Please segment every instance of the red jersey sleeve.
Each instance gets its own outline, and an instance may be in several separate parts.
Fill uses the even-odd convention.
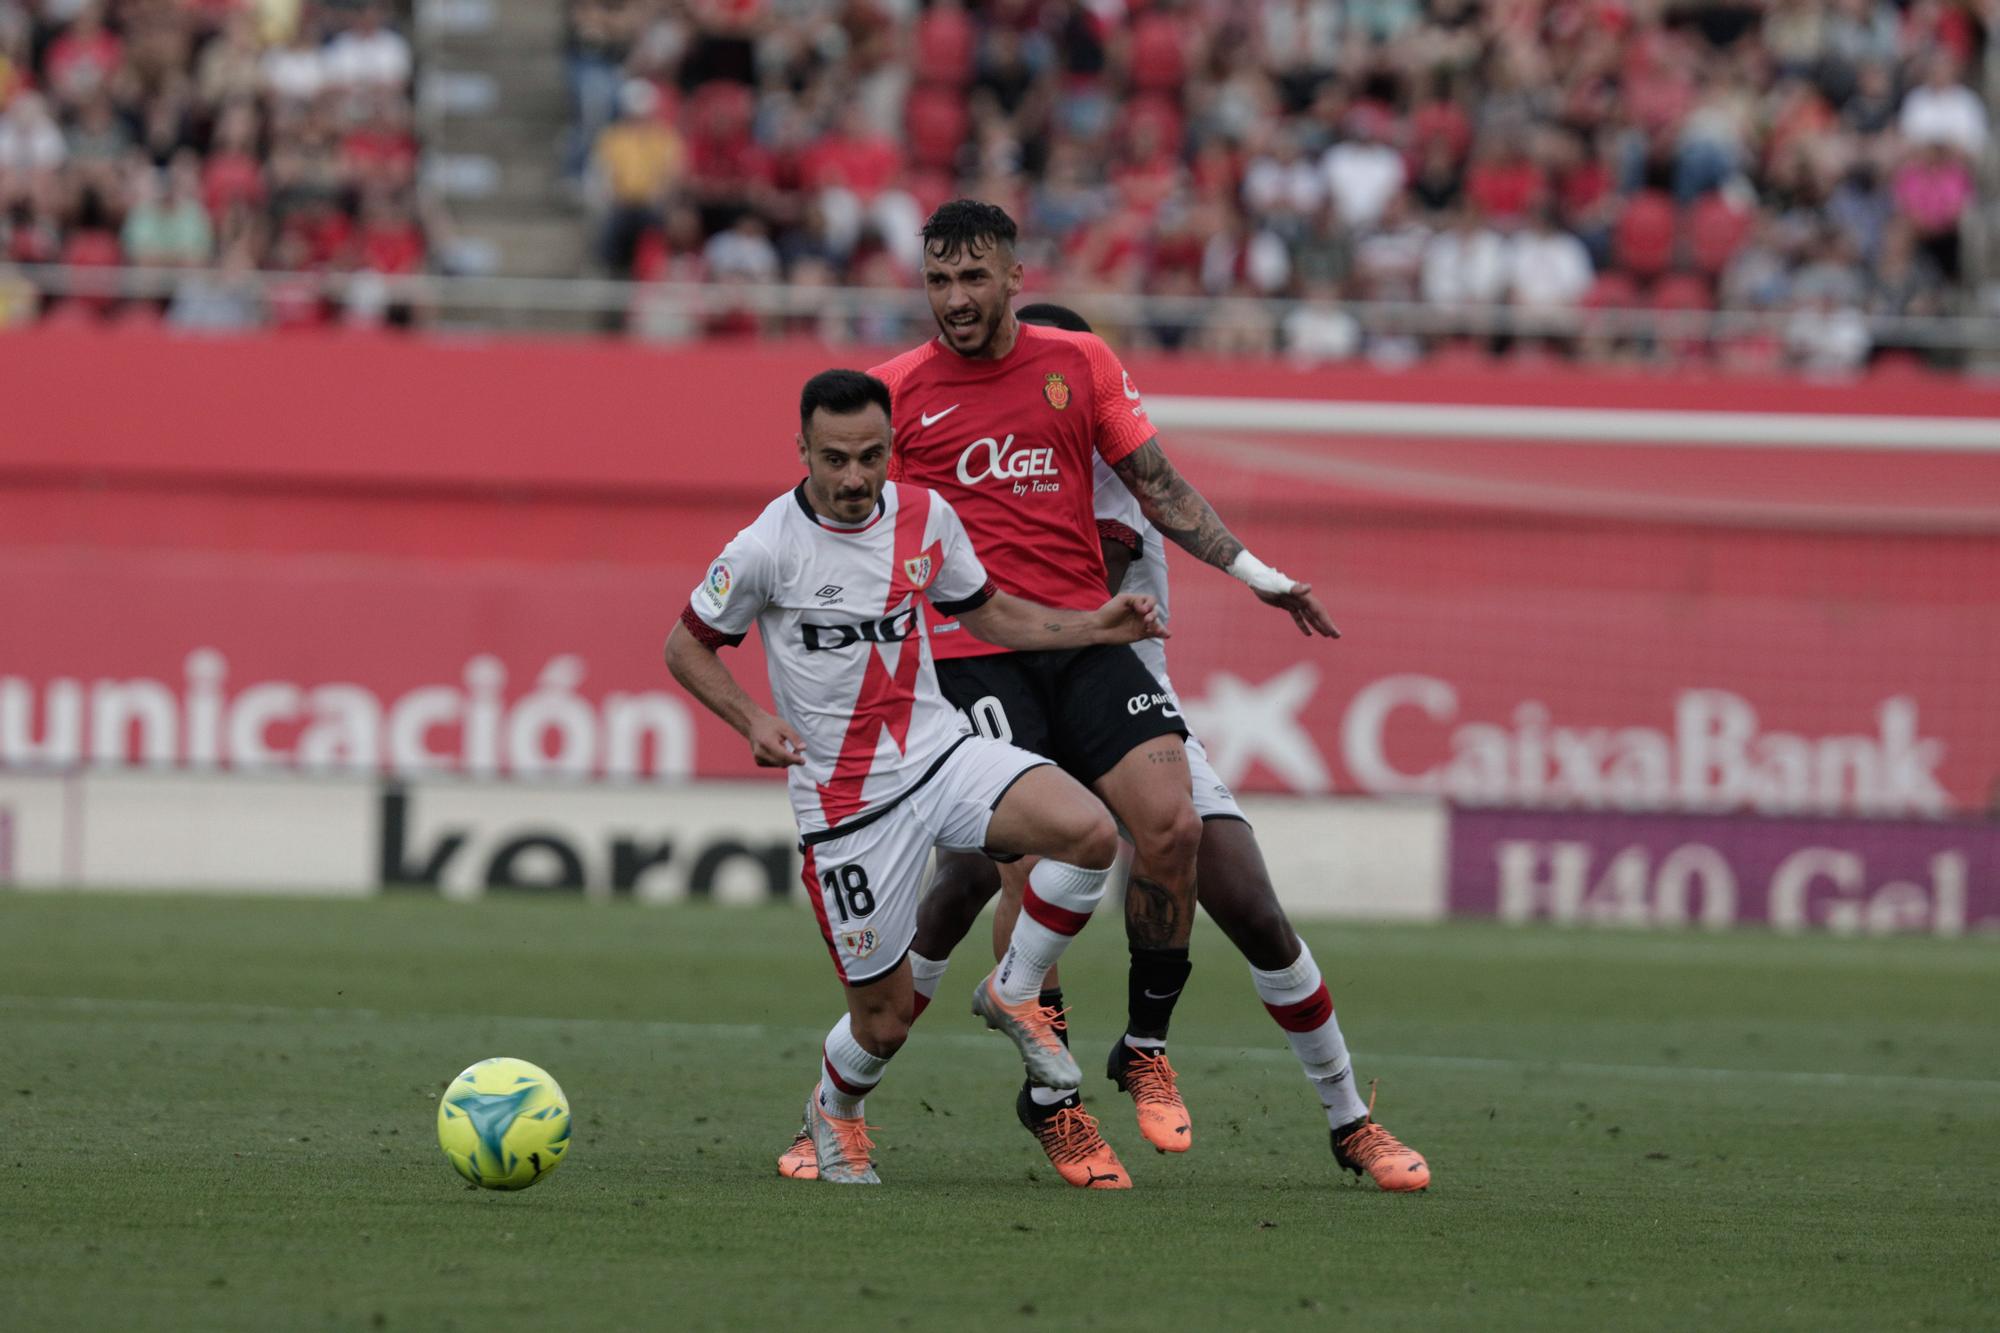
[[[868,374],[884,383],[890,390],[892,402],[891,422],[900,429],[907,426],[907,415],[902,402],[902,390],[913,368],[927,358],[928,348],[921,347],[868,369]],[[903,482],[906,478],[901,443],[892,444],[887,476],[889,481]]]
[[[1107,464],[1115,464],[1140,448],[1156,435],[1137,390],[1115,353],[1099,338],[1085,335],[1077,340],[1089,365],[1093,389],[1094,435],[1097,451]]]

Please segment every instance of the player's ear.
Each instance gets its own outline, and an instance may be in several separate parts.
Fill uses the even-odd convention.
[[[802,431],[795,436],[800,464],[809,472],[810,468],[808,443]]]

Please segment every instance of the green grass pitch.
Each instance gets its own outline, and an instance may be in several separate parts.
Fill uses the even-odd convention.
[[[772,1163],[792,1132],[838,992],[805,911],[393,899],[354,903],[0,894],[0,1322],[13,1329],[879,1329],[1992,1328],[2000,1313],[2000,943],[1596,933],[1486,926],[1309,928],[1365,1077],[1381,1078],[1379,1115],[1432,1161],[1430,1193],[1389,1197],[1335,1173],[1319,1108],[1223,939],[1204,926],[1174,1042],[1197,1139],[1184,1158],[1145,1151],[1126,1104],[1101,1080],[1085,1089],[1137,1180],[1129,1194],[1087,1194],[1061,1186],[1011,1115],[1019,1062],[964,1010],[980,962],[964,953],[871,1106],[885,1186],[868,1191],[779,1180]],[[474,1192],[454,1175],[434,1142],[435,1099],[461,1066],[497,1053],[541,1062],[561,1080],[577,1114],[574,1151],[557,1174],[521,1195]],[[1121,940],[1100,920],[1066,963],[1078,1053],[1091,1073],[1123,1016]]]

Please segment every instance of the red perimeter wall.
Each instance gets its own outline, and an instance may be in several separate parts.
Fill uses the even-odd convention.
[[[150,334],[34,333],[0,337],[0,767],[51,761],[735,777],[752,771],[734,734],[685,708],[658,663],[661,638],[717,547],[793,477],[796,388],[813,370],[875,358],[817,348],[311,338],[181,342]],[[1256,790],[1418,792],[1527,803],[1958,811],[1986,808],[2000,777],[2000,425],[1994,451],[1952,454],[1264,436],[1164,430],[1163,442],[1264,559],[1314,582],[1348,635],[1338,644],[1307,643],[1231,581],[1178,563],[1174,678],[1226,775]],[[1140,390],[1158,394],[2000,418],[2000,395],[1971,383],[1910,377],[1852,385],[1497,371],[1313,371],[1182,361],[1131,364]]]

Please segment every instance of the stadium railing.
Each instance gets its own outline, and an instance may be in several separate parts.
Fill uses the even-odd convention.
[[[168,301],[189,281],[242,284],[262,298],[281,288],[295,294],[303,281],[316,285],[323,299],[339,307],[403,307],[418,312],[415,322],[454,328],[514,327],[614,330],[645,341],[689,341],[747,319],[751,326],[728,331],[801,334],[838,342],[895,342],[929,326],[922,293],[904,289],[720,283],[645,283],[611,279],[271,272],[221,273],[166,269],[21,265],[0,268],[0,276],[22,279],[44,300]],[[1751,340],[1783,340],[1808,314],[1796,311],[1623,308],[1528,309],[1504,305],[1440,306],[1420,303],[1104,294],[1077,295],[1099,329],[1115,340],[1142,329],[1157,342],[1163,332],[1257,332],[1271,341],[1241,354],[1288,355],[1280,334],[1288,317],[1301,311],[1345,313],[1369,339],[1404,338],[1423,344],[1457,339],[1633,342],[1707,351]],[[2000,313],[1918,317],[1863,314],[1873,349],[1933,354],[1971,365],[2000,361]]]

